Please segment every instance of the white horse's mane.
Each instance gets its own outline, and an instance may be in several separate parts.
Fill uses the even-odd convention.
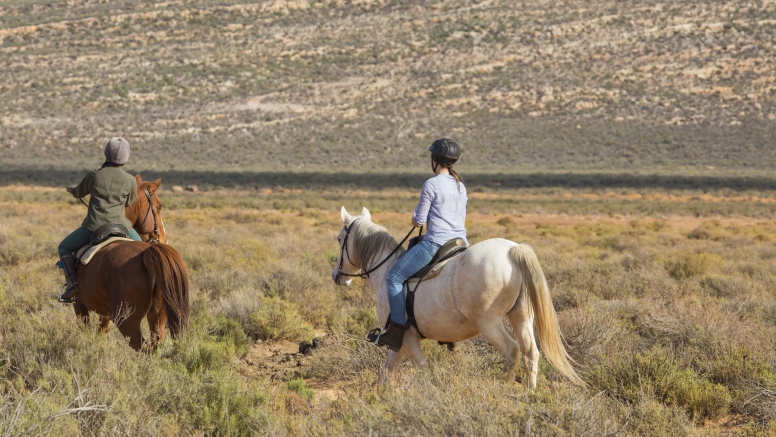
[[[354,247],[355,255],[352,261],[359,264],[363,269],[367,269],[373,264],[380,261],[374,259],[382,253],[385,249],[392,250],[396,247],[398,243],[388,232],[384,227],[373,223],[367,220],[357,220],[352,229],[354,241]],[[398,251],[403,253],[402,248]]]

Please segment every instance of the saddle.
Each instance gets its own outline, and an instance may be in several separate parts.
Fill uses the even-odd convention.
[[[408,318],[407,323],[415,326],[422,339],[426,337],[421,333],[414,316],[414,302],[415,294],[421,282],[425,279],[430,279],[439,275],[445,265],[456,256],[468,249],[462,238],[456,238],[444,244],[437,252],[429,263],[409,278],[404,283],[404,288],[406,291],[406,310]],[[409,285],[414,283],[414,288]]]
[[[77,262],[84,265],[88,264],[94,255],[103,247],[115,241],[132,241],[129,237],[127,229],[123,225],[115,223],[110,223],[101,226],[94,231],[89,244],[76,251],[75,258]]]

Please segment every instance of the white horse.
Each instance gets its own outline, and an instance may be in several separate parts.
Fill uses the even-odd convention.
[[[514,370],[518,357],[518,347],[522,354],[527,375],[526,382],[529,389],[536,386],[539,354],[534,335],[535,328],[543,351],[550,364],[577,385],[584,384],[571,365],[572,360],[565,350],[546,280],[535,254],[529,246],[502,239],[490,239],[474,245],[448,263],[437,277],[422,282],[416,293],[414,308],[416,322],[420,331],[427,338],[443,342],[456,342],[468,339],[480,334],[504,356],[505,380],[514,382]],[[351,216],[343,207],[340,213],[344,227],[338,238],[341,252],[331,278],[339,285],[348,286],[352,280],[348,277],[372,270],[366,278],[377,299],[377,312],[379,323],[385,323],[390,311],[385,278],[390,267],[405,251],[402,247],[391,256],[398,243],[384,228],[371,222],[371,215],[365,207],[359,216]],[[406,331],[402,348],[397,352],[389,351],[378,380],[384,384],[390,377],[406,354],[417,367],[426,368],[426,362],[421,350],[419,331],[414,327]],[[501,321],[506,315],[515,331],[516,341],[508,332]],[[369,268],[378,264],[387,257],[392,258],[373,270]]]

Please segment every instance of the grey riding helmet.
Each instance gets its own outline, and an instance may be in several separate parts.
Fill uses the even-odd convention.
[[[432,155],[437,162],[443,165],[452,164],[458,160],[462,151],[460,146],[454,141],[448,138],[440,138],[433,142],[429,149]]]
[[[117,165],[123,165],[127,162],[130,155],[130,147],[128,142],[124,139],[120,137],[114,137],[109,140],[104,149],[104,153],[107,161]]]

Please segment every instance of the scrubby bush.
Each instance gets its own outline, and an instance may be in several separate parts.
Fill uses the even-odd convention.
[[[228,318],[235,320],[242,326],[246,334],[255,340],[277,340],[281,339],[298,340],[312,337],[312,326],[304,319],[300,315],[296,305],[277,297],[268,297],[256,292],[242,291],[233,293],[228,299],[221,300],[220,312]]]
[[[678,406],[687,410],[695,420],[716,419],[727,413],[732,400],[729,392],[725,387],[702,378],[690,369],[680,369],[675,361],[662,348],[654,348],[642,353],[638,353],[631,357],[621,357],[610,363],[598,366],[589,375],[588,380],[595,389],[602,390],[627,402],[632,403],[651,398],[665,404]]]

